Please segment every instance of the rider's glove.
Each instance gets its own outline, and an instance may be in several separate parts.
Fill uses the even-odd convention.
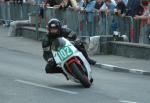
[[[76,33],[72,31],[72,32],[69,33],[68,38],[72,40],[75,40],[77,38]]]
[[[55,63],[53,58],[49,58],[48,60],[48,64],[52,65],[56,64]]]

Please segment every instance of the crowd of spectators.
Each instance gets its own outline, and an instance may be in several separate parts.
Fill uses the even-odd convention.
[[[59,9],[74,8],[72,9],[77,10],[83,12],[83,11],[89,13],[87,12],[91,12],[95,11],[100,13],[103,12],[107,14],[107,15],[112,14],[118,15],[121,16],[130,16],[134,17],[137,16],[135,17],[139,16],[144,15],[146,14],[144,13],[148,11],[148,9],[146,9],[150,3],[150,1],[146,0],[129,0],[131,1],[127,0],[61,0],[60,4],[59,2],[58,4],[57,0],[43,0],[44,7],[49,6],[54,7]]]
[[[91,12],[105,13],[107,15],[111,15],[128,16],[132,16],[134,19],[143,18],[143,15],[145,18],[149,18],[150,14],[148,8],[148,4],[150,4],[150,0],[0,0],[0,2],[11,2],[20,4],[25,3],[37,4],[40,5],[39,14],[39,20],[44,17],[44,9],[48,6],[60,9],[64,9],[65,10],[66,8],[70,8],[77,11],[84,12],[85,12],[90,15]],[[90,16],[86,17],[89,18],[90,18]]]
[[[138,15],[138,16],[145,15],[145,11],[149,11],[147,9],[147,7],[150,2],[149,0],[117,0],[0,0],[0,2],[6,2],[21,3],[21,4],[26,2],[27,3],[42,5],[41,7],[44,8],[48,6],[53,7],[60,9],[65,9],[69,7],[80,11],[91,12],[95,11],[100,12],[104,12],[108,14],[112,14],[121,15],[130,16],[134,17]]]
[[[143,8],[142,7],[142,11],[141,15],[136,15],[135,14],[134,19],[142,19],[140,18],[144,19],[147,19],[148,17],[148,22],[150,25],[150,11],[148,7],[148,4],[150,3],[146,2],[143,1],[141,4],[141,5]]]
[[[111,15],[115,15],[121,17],[132,17],[135,21],[139,19],[146,20],[146,22],[149,26],[150,22],[150,8],[148,8],[150,4],[150,0],[0,0],[0,3],[9,3],[19,4],[28,3],[34,5],[38,5],[39,9],[39,13],[38,17],[39,17],[38,21],[38,25],[41,26],[42,22],[42,18],[44,18],[44,14],[45,10],[47,7],[51,7],[55,8],[59,10],[66,10],[67,8],[75,11],[78,12],[86,14],[85,19],[85,21],[87,25],[87,29],[89,33],[88,35],[91,34],[93,35],[95,32],[96,26],[94,23],[94,27],[92,27],[94,22],[93,18],[94,18],[93,14],[95,14],[92,12],[96,12],[96,13],[101,15],[105,14],[107,16]],[[112,19],[110,24],[111,32],[113,33],[117,31],[118,31],[118,24],[116,19]],[[102,22],[101,25],[106,25],[105,22]],[[97,16],[99,16],[98,14]],[[104,29],[106,29],[105,27]],[[140,26],[141,28],[141,25]]]
[[[149,18],[148,21],[149,24],[150,22],[150,13],[148,9],[148,4],[150,4],[150,1],[146,0],[59,0],[59,3],[58,0],[38,0],[36,2],[38,1],[38,5],[39,4],[44,6],[41,6],[39,16],[39,27],[41,23],[41,20],[44,16],[44,8],[46,8],[48,6],[60,9],[61,10],[66,10],[64,9],[69,8],[73,10],[83,12],[87,14],[86,18],[85,18],[88,24],[91,24],[87,27],[91,35],[91,31],[92,32],[90,28],[93,28],[91,27],[92,23],[92,18],[93,12],[102,13],[108,15],[114,15],[126,17],[124,16],[130,16],[134,18],[132,19],[140,19]],[[115,25],[117,21],[113,21],[112,26],[114,22]],[[111,31],[114,32],[114,30]],[[116,27],[117,29],[117,26]]]

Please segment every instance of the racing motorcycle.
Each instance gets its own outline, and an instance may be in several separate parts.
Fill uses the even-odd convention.
[[[64,72],[68,78],[70,80],[74,82],[81,83],[85,88],[89,88],[91,85],[93,81],[91,68],[90,65],[86,59],[80,51],[76,48],[75,47],[70,41],[63,37],[62,37],[55,39],[52,43],[51,48],[51,52],[52,50],[53,57],[57,65],[57,66],[61,67],[61,68]]]

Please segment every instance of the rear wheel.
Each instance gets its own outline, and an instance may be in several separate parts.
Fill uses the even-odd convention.
[[[89,88],[91,85],[91,83],[86,74],[80,70],[80,68],[74,63],[70,65],[72,66],[71,67],[74,74],[81,83],[85,88]],[[82,69],[83,69],[83,68],[82,67]]]

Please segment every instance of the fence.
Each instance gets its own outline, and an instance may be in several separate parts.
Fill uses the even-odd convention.
[[[8,21],[23,20],[28,20],[28,13],[31,12],[37,12],[38,10],[38,6],[36,5],[32,6],[34,5],[26,4],[22,4],[24,5],[19,4],[6,2],[6,3],[1,2],[0,5],[0,20]]]
[[[103,13],[99,13],[95,12],[87,14],[88,13],[83,13],[72,10],[73,9],[60,10],[52,8],[47,8],[45,14],[45,22],[54,17],[60,19],[62,21],[63,25],[66,25],[75,31],[80,35],[85,36],[105,35],[112,35],[113,33],[113,31],[117,31],[121,33],[122,34],[127,35],[130,39],[130,36],[132,32],[131,28],[133,28],[133,19],[130,17],[122,17],[114,15],[108,15],[108,16]]]
[[[137,42],[144,43],[149,43],[149,31],[150,25],[147,24],[147,21],[141,20],[135,20],[131,17],[122,17],[114,15],[105,15],[105,13],[101,13],[95,12],[88,13],[76,11],[72,9],[69,8],[65,10],[60,10],[55,8],[49,7],[44,9],[44,17],[42,21],[43,21],[41,27],[45,29],[49,19],[54,18],[58,18],[61,22],[62,20],[63,25],[67,25],[68,27],[72,29],[76,32],[81,36],[86,36],[105,35],[112,35],[114,31],[117,31],[121,33],[119,34],[127,35],[127,38],[128,36],[130,42],[134,42],[139,43]],[[0,19],[3,20],[10,21],[19,20],[23,20],[28,19],[28,14],[31,13],[36,13],[35,18],[36,21],[38,19],[37,14],[39,10],[39,6],[38,5],[34,5],[26,4],[21,5],[9,3],[5,4],[4,3],[0,3]],[[37,21],[34,23],[38,23]]]
[[[134,42],[139,43],[150,44],[150,20],[149,22],[150,18],[148,19],[142,19],[134,20],[134,27],[135,31],[134,29],[135,32],[134,35],[135,33],[134,38]]]

